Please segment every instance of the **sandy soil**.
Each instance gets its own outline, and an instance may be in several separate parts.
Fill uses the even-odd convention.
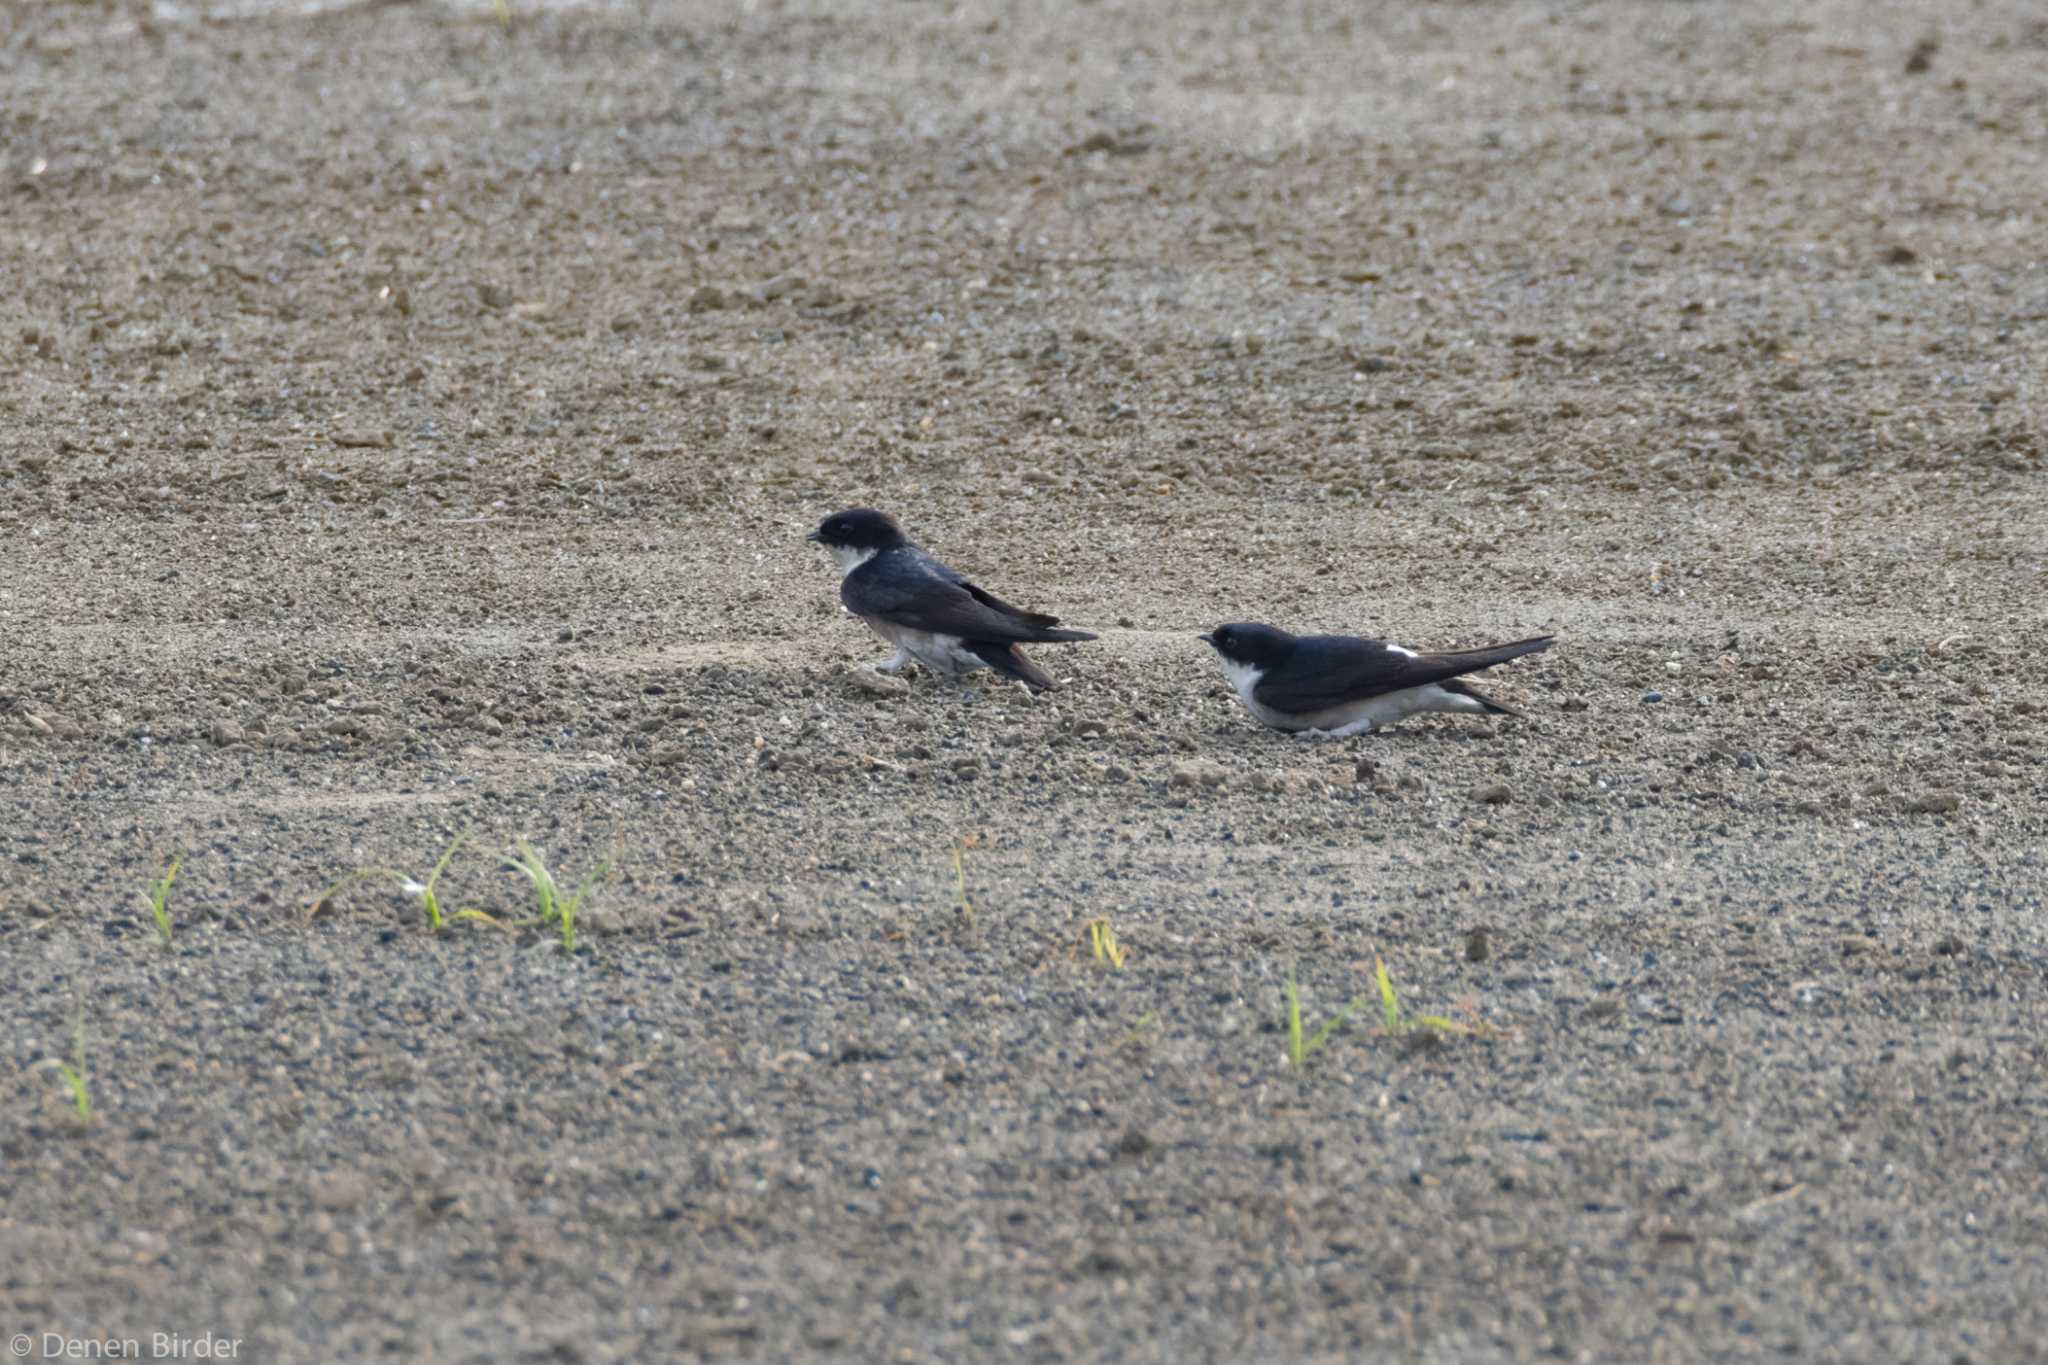
[[[399,4],[282,18],[242,8],[16,6],[0,14],[0,1116],[0,1333],[49,1343],[213,1334],[255,1361],[757,1358],[2041,1359],[2048,1330],[2043,590],[2048,30],[2031,4],[1477,4],[782,4],[532,11]],[[1056,694],[873,685],[858,670],[877,655],[803,531],[849,503],[883,505],[961,569],[1103,638],[1040,654],[1068,684]],[[1558,647],[1488,677],[1525,721],[1438,720],[1324,747],[1257,730],[1192,634],[1243,617],[1445,647],[1555,631]],[[508,922],[530,911],[494,849],[523,835],[569,877],[613,858],[572,956],[534,929],[426,928],[399,887],[364,883],[305,913],[351,867],[425,868],[466,829],[443,895]],[[1490,1037],[1398,1038],[1361,1011],[1297,1072],[1283,1064],[1282,979],[1297,975],[1312,1024],[1363,991],[1382,956],[1411,1010],[1482,1022]],[[160,946],[137,895],[174,854],[173,946]],[[51,1060],[70,1056],[81,1023],[94,1119],[78,1124]],[[1129,950],[1112,971],[1081,946],[1099,916]]]

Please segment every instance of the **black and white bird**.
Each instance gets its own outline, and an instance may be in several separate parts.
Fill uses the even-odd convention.
[[[1408,716],[1428,712],[1518,715],[1460,681],[1461,676],[1549,648],[1554,637],[1546,636],[1471,650],[1425,653],[1371,639],[1345,636],[1297,636],[1266,624],[1232,623],[1198,637],[1215,648],[1226,676],[1247,710],[1263,724],[1307,738],[1342,738],[1392,726]]]
[[[830,550],[844,572],[839,594],[843,605],[895,648],[894,655],[873,665],[879,672],[892,673],[914,661],[951,680],[986,667],[1040,690],[1054,688],[1054,680],[1018,650],[1021,644],[1080,642],[1098,638],[1090,633],[1057,627],[1057,617],[1020,610],[983,590],[908,540],[892,518],[873,509],[855,508],[828,517],[807,538]]]

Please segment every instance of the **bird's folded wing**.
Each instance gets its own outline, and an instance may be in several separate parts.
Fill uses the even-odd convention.
[[[980,603],[997,612],[1014,618],[1032,627],[1043,628],[1053,627],[1059,625],[1059,618],[1051,615],[1025,611],[1010,604],[972,583],[962,579],[958,584]]]
[[[968,583],[927,574],[910,577],[875,578],[857,571],[844,579],[840,592],[844,605],[855,614],[877,617],[901,627],[999,643],[1023,643],[1033,641],[1052,619],[1022,613]]]
[[[1267,672],[1253,692],[1254,699],[1263,705],[1288,713],[1310,713],[1405,689],[1440,682],[1486,666],[1467,655],[1416,655],[1368,639],[1306,641],[1282,667]]]
[[[1013,618],[1031,627],[1047,628],[1059,625],[1059,618],[1046,614],[1030,612],[1014,606],[968,580],[948,565],[914,546],[911,552],[912,560],[919,568],[935,577],[961,588],[982,604],[998,614]]]

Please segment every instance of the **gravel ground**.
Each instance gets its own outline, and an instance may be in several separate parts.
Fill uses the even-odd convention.
[[[0,932],[0,1325],[28,1350],[279,1361],[776,1359],[2048,1359],[2043,588],[2048,27],[2029,3],[1588,4],[778,4],[534,9],[515,0],[509,30],[486,7],[20,6],[0,14]],[[806,529],[855,502],[891,508],[928,547],[1006,596],[1102,636],[1038,654],[1067,684],[1053,694],[882,680]],[[1557,647],[1486,675],[1525,719],[1438,718],[1321,746],[1257,729],[1193,634],[1247,617],[1449,648],[1554,631]],[[1364,993],[1383,958],[1410,1014],[1447,1013],[1465,1033],[1389,1031],[1374,999],[1296,1070],[1286,1065],[1282,982],[1298,979],[1310,1027]],[[496,853],[523,836],[568,880],[607,864],[565,954]],[[424,872],[468,831],[438,890],[471,918],[435,933],[395,882],[321,891],[354,867]],[[78,1033],[94,1114],[79,1123],[56,1069]],[[139,895],[177,855],[167,948]],[[1129,953],[1115,970],[1087,947],[1100,918]]]

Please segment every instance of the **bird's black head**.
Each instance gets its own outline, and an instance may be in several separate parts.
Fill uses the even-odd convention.
[[[1270,667],[1285,657],[1296,643],[1296,637],[1275,627],[1254,623],[1233,623],[1220,626],[1212,632],[1198,637],[1212,646],[1225,662],[1260,667]]]
[[[874,551],[888,550],[907,543],[904,535],[894,520],[884,513],[869,508],[853,508],[835,514],[827,518],[806,538],[835,550]]]

